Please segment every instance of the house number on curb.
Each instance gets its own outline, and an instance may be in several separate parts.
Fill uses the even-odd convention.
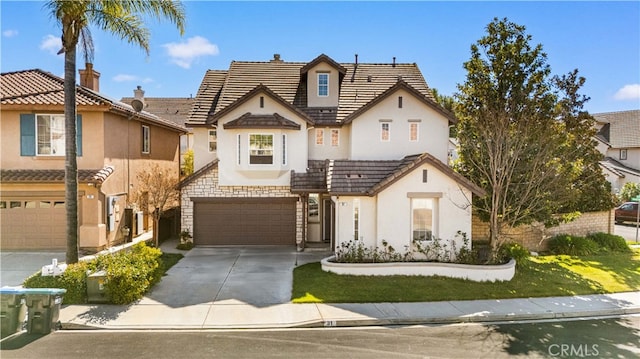
[[[335,327],[336,325],[336,321],[332,321],[334,320],[330,321],[325,321],[324,323],[324,327]]]

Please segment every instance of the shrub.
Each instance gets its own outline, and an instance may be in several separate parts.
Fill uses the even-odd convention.
[[[79,262],[67,266],[65,272],[58,276],[43,276],[38,272],[26,279],[22,285],[26,288],[62,288],[67,290],[63,297],[63,304],[83,304],[87,302],[87,290],[86,283],[87,271],[89,268],[89,264],[85,262]]]
[[[504,263],[508,262],[511,258],[515,259],[517,264],[521,264],[524,260],[530,256],[530,254],[528,250],[518,243],[509,242],[503,244],[499,247],[497,255],[497,259],[500,263]]]
[[[554,254],[563,254],[577,256],[590,255],[598,253],[600,250],[598,243],[586,237],[574,236],[564,234],[562,235],[558,235],[550,239],[549,244],[550,251]]]
[[[602,252],[606,252],[629,253],[631,251],[623,237],[611,234],[605,233],[599,232],[601,233],[594,233],[587,235],[587,238],[592,240],[598,244]]]
[[[183,250],[191,250],[194,246],[193,242],[185,242],[183,243],[179,243],[176,247],[176,249]]]

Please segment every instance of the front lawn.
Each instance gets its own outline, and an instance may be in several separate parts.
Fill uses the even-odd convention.
[[[383,277],[338,275],[322,271],[319,263],[312,263],[295,268],[292,298],[294,303],[322,302],[327,303],[404,302],[493,299],[580,295],[632,291],[640,289],[640,249],[635,249],[632,254],[613,254],[575,257],[564,255],[556,255],[532,257],[517,266],[515,277],[510,282],[478,282],[440,277],[398,276]]]

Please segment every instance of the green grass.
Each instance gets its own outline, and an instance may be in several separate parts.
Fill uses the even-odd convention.
[[[534,257],[518,264],[514,278],[507,282],[479,282],[441,277],[399,276],[380,277],[339,275],[322,271],[319,263],[312,263],[295,268],[292,300],[296,303],[324,302],[329,303],[403,302],[493,299],[580,295],[632,291],[640,289],[640,250],[636,249],[632,254],[617,254],[577,257],[561,255]]]
[[[161,259],[161,263],[160,270],[163,277],[169,269],[181,260],[184,256],[183,254],[177,253],[165,253],[163,252],[160,258]]]

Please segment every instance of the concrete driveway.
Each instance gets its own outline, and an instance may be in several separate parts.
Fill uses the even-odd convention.
[[[166,276],[145,296],[139,304],[163,304],[174,308],[200,304],[248,304],[258,307],[268,306],[290,302],[292,286],[292,273],[295,266],[318,261],[330,254],[326,252],[297,252],[294,246],[252,246],[250,247],[197,247],[185,253],[185,257],[168,271]]]
[[[45,265],[51,264],[54,257],[60,262],[64,262],[67,254],[63,251],[2,251],[0,254],[0,287],[5,286],[21,286],[24,280],[41,269]]]

